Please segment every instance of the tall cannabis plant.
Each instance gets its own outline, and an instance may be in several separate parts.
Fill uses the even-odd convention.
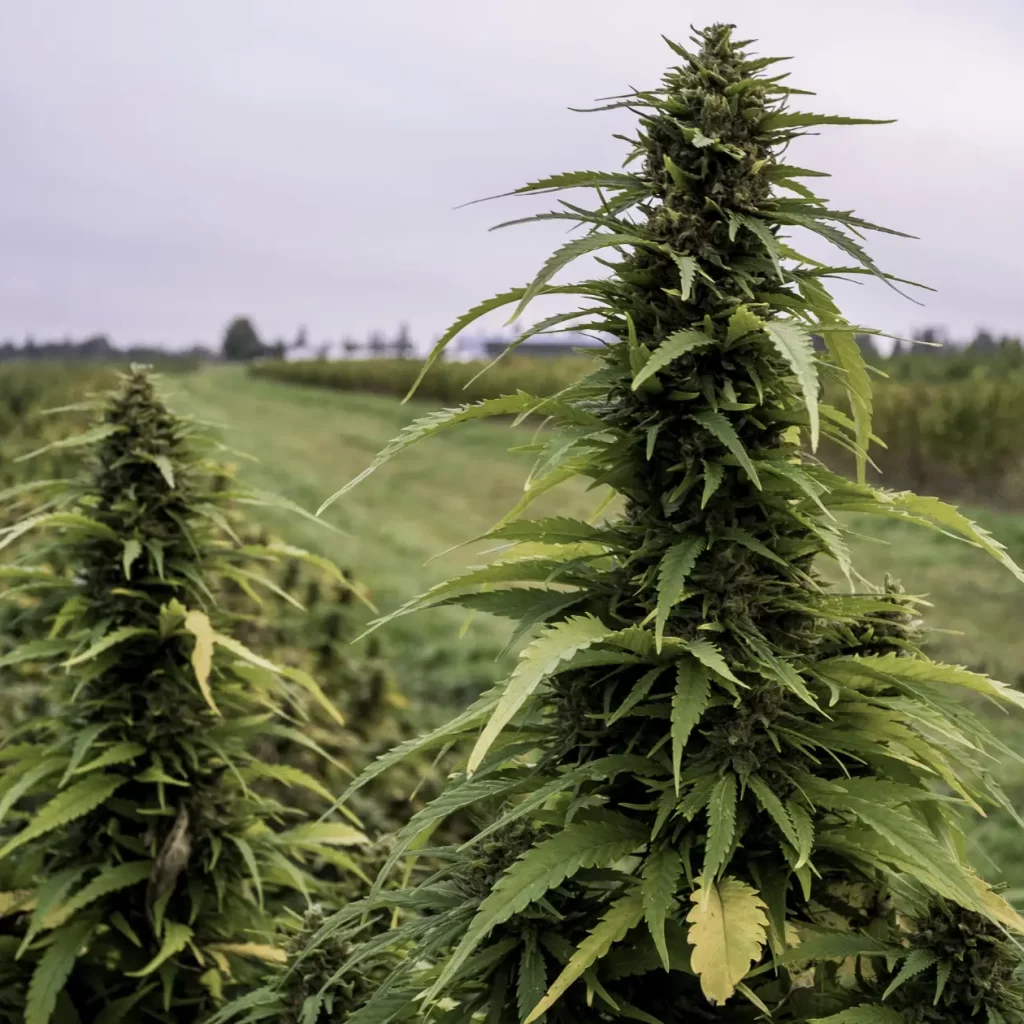
[[[103,403],[97,424],[75,441],[89,458],[81,478],[53,483],[35,514],[0,532],[0,548],[20,537],[34,537],[33,547],[1,572],[9,588],[2,597],[33,593],[32,637],[2,656],[0,667],[31,662],[45,667],[52,717],[27,723],[0,748],[0,882],[0,976],[5,980],[0,1019],[40,1024],[50,1021],[198,1021],[234,985],[256,980],[285,955],[275,944],[278,915],[318,890],[313,868],[324,860],[352,866],[344,847],[366,842],[352,825],[336,818],[312,822],[273,787],[310,788],[328,809],[332,796],[318,780],[294,767],[264,763],[254,752],[257,738],[271,736],[317,748],[281,709],[294,705],[295,689],[332,708],[309,674],[266,661],[229,634],[229,619],[213,599],[229,578],[250,592],[277,589],[252,560],[275,555],[273,547],[242,546],[230,526],[232,504],[258,500],[225,484],[209,443],[162,403],[147,372],[135,368]]]
[[[820,175],[785,162],[789,143],[818,125],[875,123],[790,111],[792,90],[722,24],[697,33],[698,52],[670,44],[680,60],[655,91],[635,91],[611,104],[637,113],[640,127],[624,171],[561,173],[518,190],[534,195],[591,187],[598,198],[589,208],[572,202],[528,220],[562,220],[586,230],[552,255],[532,282],[482,303],[454,323],[434,352],[481,315],[514,304],[513,319],[537,296],[578,296],[582,308],[544,320],[534,331],[570,324],[612,334],[600,370],[548,400],[521,393],[431,415],[412,424],[376,458],[372,469],[416,441],[458,422],[493,415],[543,414],[556,428],[542,434],[525,497],[488,538],[511,545],[498,559],[433,589],[402,612],[453,601],[513,618],[520,634],[543,624],[508,681],[420,744],[425,747],[478,733],[464,772],[400,834],[392,861],[423,846],[439,820],[461,806],[493,807],[494,820],[462,848],[436,852],[448,861],[437,877],[391,901],[408,914],[393,936],[417,949],[351,1022],[397,1020],[421,1010],[437,1022],[755,1020],[882,1024],[904,1021],[1021,1021],[1016,946],[1006,933],[1024,921],[972,871],[964,858],[961,813],[1005,802],[986,774],[999,749],[956,691],[1020,706],[1022,696],[982,675],[930,661],[919,649],[913,602],[893,584],[871,587],[851,567],[841,513],[858,512],[932,526],[962,536],[1024,578],[997,542],[945,503],[846,481],[823,468],[812,454],[823,435],[852,450],[863,468],[871,435],[869,382],[853,333],[826,290],[830,278],[869,274],[893,286],[858,241],[874,225],[826,205],[804,182]],[[612,488],[622,510],[605,523],[519,518],[532,499],[575,476]],[[785,237],[795,227],[840,249],[846,265],[828,265],[800,254]],[[574,258],[597,252],[609,275],[570,286],[550,283]],[[819,401],[821,380],[838,382],[850,401],[848,414]],[[847,592],[831,588],[817,571],[829,559],[853,581]],[[351,920],[344,912],[323,928],[311,950]],[[337,971],[359,971],[355,956]]]

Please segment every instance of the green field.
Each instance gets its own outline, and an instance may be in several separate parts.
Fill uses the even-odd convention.
[[[481,545],[450,549],[473,539],[495,523],[520,496],[531,457],[506,450],[531,439],[529,430],[492,423],[470,423],[412,449],[388,464],[331,508],[324,517],[334,530],[288,512],[265,514],[266,523],[290,541],[315,550],[354,570],[369,588],[384,613],[480,557]],[[393,398],[327,391],[253,379],[235,368],[212,368],[195,375],[167,381],[176,408],[218,426],[224,442],[257,458],[241,461],[242,477],[252,485],[284,495],[310,511],[367,465],[379,449],[410,420],[437,406],[413,403],[403,407]],[[929,599],[930,649],[935,656],[983,669],[1008,682],[1019,682],[1024,664],[1024,585],[982,552],[938,533],[870,519],[855,523],[862,536],[854,545],[855,564],[870,579],[880,581],[889,570],[909,591]],[[426,726],[464,704],[508,667],[509,655],[495,663],[511,629],[505,622],[482,615],[468,622],[464,611],[446,608],[418,613],[387,625],[380,635],[408,693],[416,699]],[[1013,853],[1020,836],[1006,819],[988,823],[972,836],[976,856],[993,859],[989,876],[1005,875],[1018,893],[1024,888],[1024,872]],[[999,537],[1018,561],[1024,561],[1024,517],[966,509]],[[573,514],[595,510],[603,495],[576,484],[537,502],[537,511]],[[1018,806],[1024,803],[1024,771],[1005,763],[999,772]],[[1016,749],[1019,724],[1007,717],[994,723],[1005,742]]]
[[[531,461],[528,454],[507,452],[507,447],[530,440],[529,430],[477,421],[419,445],[391,462],[332,507],[324,518],[347,533],[334,532],[286,513],[272,517],[273,525],[297,543],[312,547],[356,571],[370,586],[385,611],[472,561],[482,548],[472,546],[435,558],[455,545],[471,540],[496,522],[519,496]],[[404,406],[390,398],[307,388],[248,378],[236,369],[217,368],[170,382],[176,405],[185,412],[222,425],[223,441],[259,458],[243,465],[243,476],[256,486],[276,491],[310,510],[366,466],[379,449],[409,421],[436,406],[414,403]],[[938,533],[873,519],[855,524],[864,537],[854,544],[855,563],[869,579],[881,580],[887,570],[902,580],[908,591],[925,596],[934,605],[928,617],[935,654],[985,669],[1011,682],[1024,670],[1024,638],[1018,624],[1024,614],[1024,586],[982,552]],[[966,508],[1011,549],[1011,554],[1024,561],[1024,517]],[[575,514],[595,509],[602,496],[577,484],[538,501],[537,511]],[[423,638],[461,625],[463,613],[442,611],[421,613],[404,628]],[[469,634],[479,642],[498,643],[506,629],[492,620],[474,623]]]

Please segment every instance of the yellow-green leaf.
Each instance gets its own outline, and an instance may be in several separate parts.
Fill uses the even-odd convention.
[[[184,628],[193,635],[195,640],[191,661],[200,690],[206,702],[215,714],[221,714],[214,700],[209,681],[212,668],[212,661],[215,639],[215,633],[207,615],[201,611],[191,609],[185,617]]]
[[[752,966],[760,957],[766,940],[768,925],[767,908],[755,889],[740,880],[727,877],[716,884],[712,882],[693,893],[691,899],[695,905],[686,918],[690,926],[687,938],[692,947],[691,966],[700,979],[702,992],[712,1005],[721,1005],[729,999]]]
[[[268,963],[284,964],[288,961],[286,952],[281,948],[266,944],[249,942],[245,943],[223,943],[211,944],[209,948],[212,951],[256,959]]]
[[[156,971],[162,964],[175,955],[185,949],[188,943],[193,938],[193,930],[186,925],[174,922],[167,922],[164,927],[163,940],[160,949],[155,957],[144,967],[136,971],[124,971],[126,977],[144,977]]]

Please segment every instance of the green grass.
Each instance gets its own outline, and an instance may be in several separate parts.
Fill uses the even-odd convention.
[[[495,523],[520,496],[531,456],[505,450],[529,440],[529,431],[492,423],[469,423],[414,447],[372,475],[325,513],[326,521],[346,532],[340,534],[285,513],[270,518],[293,541],[315,549],[354,569],[372,588],[381,608],[389,609],[479,558],[483,548],[474,544],[435,558],[452,547],[470,540]],[[376,452],[408,422],[437,405],[413,403],[403,406],[391,398],[313,389],[248,378],[240,370],[219,368],[171,382],[176,405],[183,411],[223,425],[224,442],[259,458],[241,470],[246,481],[290,498],[310,510],[369,464]],[[893,522],[862,519],[855,524],[864,537],[853,544],[855,565],[870,579],[881,580],[887,570],[934,605],[928,613],[934,655],[981,667],[1012,682],[1024,671],[1024,586],[983,552],[938,533]],[[537,502],[537,512],[589,515],[602,496],[571,484]],[[978,519],[1024,561],[1024,517],[966,508],[965,513]],[[496,640],[507,630],[489,618],[474,625],[472,632]],[[419,630],[430,631],[434,616],[451,617],[451,611],[421,613]]]
[[[442,553],[477,536],[500,519],[521,493],[531,456],[506,449],[529,440],[529,430],[492,423],[470,423],[421,444],[386,465],[331,508],[324,518],[342,533],[285,512],[268,515],[267,522],[289,540],[315,550],[354,570],[370,587],[380,610],[387,611],[480,557],[480,544]],[[236,368],[217,368],[168,382],[176,408],[221,425],[224,442],[258,457],[260,461],[242,464],[242,476],[249,484],[281,494],[310,510],[367,466],[377,451],[407,423],[437,405],[416,403],[402,406],[393,398],[321,390],[249,378]],[[853,544],[854,563],[867,578],[880,582],[887,570],[933,605],[927,614],[932,656],[982,669],[1008,682],[1019,682],[1024,666],[1024,586],[985,553],[936,532],[875,519],[859,519],[855,525],[864,536]],[[481,615],[467,624],[465,612],[445,607],[397,620],[380,633],[409,693],[425,707],[425,719],[443,716],[494,680],[509,661],[494,662],[510,631],[507,623]],[[1020,842],[1005,818],[997,818],[974,835],[975,855],[991,855],[1015,887],[1024,887],[1024,868],[1011,853]],[[589,516],[603,496],[576,483],[537,502],[536,512]],[[1004,542],[1018,561],[1024,561],[1024,517],[964,509]],[[1024,803],[1024,772],[1005,764],[1000,769],[1016,799]],[[1003,741],[1017,748],[1018,721],[1005,717],[995,722]]]

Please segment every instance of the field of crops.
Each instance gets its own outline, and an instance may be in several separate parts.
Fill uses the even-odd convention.
[[[1016,364],[1003,373],[979,359],[966,368],[954,357],[920,357],[880,361],[882,373],[892,371],[892,379],[880,378],[875,385],[874,418],[876,433],[885,440],[885,448],[876,447],[871,454],[878,471],[872,471],[871,479],[962,500],[978,501],[1003,507],[1024,507],[1024,458],[1021,453],[1019,415],[1024,399],[1024,373]],[[517,358],[512,355],[493,365],[481,362],[439,362],[432,366],[416,390],[422,402],[447,406],[479,401],[521,390],[544,397],[578,380],[593,363],[584,356],[553,359]],[[257,378],[327,389],[404,397],[417,379],[423,364],[417,360],[264,361],[249,370]],[[853,462],[843,450],[826,445],[822,455],[843,471],[852,471]],[[933,365],[951,363],[945,378]],[[829,398],[843,408],[837,388]]]

